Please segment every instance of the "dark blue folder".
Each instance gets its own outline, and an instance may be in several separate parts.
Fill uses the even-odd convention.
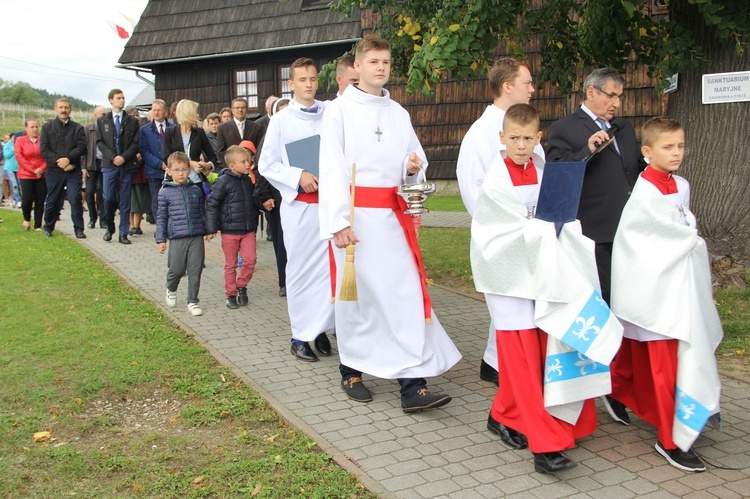
[[[570,222],[576,219],[586,165],[586,162],[552,162],[545,164],[544,170],[535,217],[542,220],[554,222],[558,237],[564,223]]]
[[[319,176],[319,164],[320,140],[320,135],[318,134],[289,143],[285,145],[286,150],[289,163],[292,166],[301,168],[317,177]],[[300,186],[297,191],[304,192]]]

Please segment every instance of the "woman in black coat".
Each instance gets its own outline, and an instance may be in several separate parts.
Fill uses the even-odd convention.
[[[170,155],[177,151],[186,153],[190,159],[191,172],[189,178],[193,183],[200,184],[206,180],[205,175],[212,171],[215,165],[218,165],[218,159],[204,130],[198,126],[199,117],[198,110],[199,103],[184,99],[177,104],[176,113],[179,125],[167,128],[164,135],[162,150],[162,159],[166,163]]]

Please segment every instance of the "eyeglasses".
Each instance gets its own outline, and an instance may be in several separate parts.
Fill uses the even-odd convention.
[[[171,171],[175,173],[186,173],[190,171],[190,169],[188,168],[172,168]]]
[[[591,87],[595,89],[595,90],[602,94],[606,96],[611,100],[617,100],[621,103],[624,102],[625,97],[624,94],[618,94],[613,92],[611,93],[604,92],[604,91],[596,87]]]

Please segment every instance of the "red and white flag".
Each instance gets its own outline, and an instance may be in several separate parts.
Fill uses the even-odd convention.
[[[128,39],[130,36],[130,31],[129,31],[121,26],[116,24],[109,21],[106,22],[110,25],[110,26],[117,34],[121,39]]]

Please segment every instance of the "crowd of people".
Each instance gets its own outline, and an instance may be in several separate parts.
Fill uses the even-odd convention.
[[[256,235],[260,212],[267,216],[279,275],[279,296],[286,296],[290,323],[290,353],[299,361],[314,362],[333,353],[329,335],[335,334],[342,390],[351,400],[365,404],[374,398],[364,382],[364,375],[398,380],[403,412],[420,412],[449,404],[451,396],[429,390],[426,379],[448,372],[462,357],[433,310],[414,223],[397,188],[424,182],[428,161],[406,110],[389,97],[390,44],[374,34],[359,41],[354,55],[341,58],[336,69],[337,98],[324,102],[317,99],[318,73],[313,59],[299,58],[290,67],[291,99],[268,98],[264,118],[250,121],[245,98],[200,121],[197,103],[183,98],[173,106],[168,120],[166,102],[156,99],[145,124],[127,112],[123,91],[114,88],[108,96],[111,109],[95,108],[95,123],[84,127],[70,120],[70,102],[60,98],[55,105],[56,118],[43,125],[28,119],[23,136],[10,138],[4,149],[6,174],[13,177],[11,201],[22,206],[25,230],[33,227],[51,238],[67,193],[76,238],[85,238],[81,189],[85,179],[88,228],[105,228],[103,239],[127,245],[138,234],[143,214],[154,216],[156,249],[167,256],[165,304],[175,308],[180,280],[187,275],[187,308],[192,315],[203,315],[199,295],[207,242],[219,235],[224,256],[225,307],[234,310],[249,304],[247,289],[256,265]],[[495,61],[488,76],[493,102],[464,135],[456,172],[463,201],[472,217],[471,260],[477,290],[485,294],[490,319],[488,343],[479,368],[480,379],[499,385],[486,425],[509,449],[530,449],[537,472],[556,473],[576,466],[563,452],[597,428],[594,399],[601,398],[608,412],[621,424],[630,424],[629,410],[657,428],[656,451],[672,465],[688,472],[706,468],[691,448],[706,423],[718,415],[720,386],[713,353],[723,334],[712,297],[707,252],[689,208],[689,184],[675,174],[685,155],[685,133],[677,120],[656,116],[644,125],[640,149],[633,126],[615,115],[623,100],[624,78],[612,68],[595,69],[583,82],[584,99],[579,109],[550,126],[546,150],[541,146],[540,115],[530,103],[535,89],[529,67],[508,57]],[[547,175],[583,188],[569,199],[554,199],[542,180]],[[536,217],[544,204],[572,208],[576,219]]]

